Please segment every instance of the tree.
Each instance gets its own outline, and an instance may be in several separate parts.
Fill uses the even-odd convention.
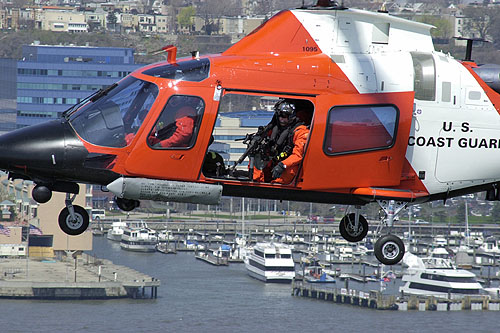
[[[203,29],[207,35],[218,34],[220,29],[219,18],[222,16],[230,16],[234,17],[242,15],[243,11],[240,1],[230,0],[219,0],[217,1],[207,1],[199,5],[198,10],[198,16],[204,20],[204,24]]]
[[[482,5],[477,6],[469,6],[464,9],[464,15],[466,18],[464,21],[464,27],[467,33],[464,33],[464,37],[477,37],[485,39],[489,37],[490,33],[496,34],[500,34],[499,32],[495,31],[494,26],[495,26],[498,15],[500,15],[500,9]]]
[[[107,14],[106,18],[107,26],[108,29],[115,31],[116,29],[117,18],[114,12],[112,11],[111,11]]]
[[[491,215],[492,221],[493,223],[497,223],[500,222],[500,204],[499,202],[495,202],[493,207],[491,211]]]
[[[194,23],[194,16],[196,12],[194,7],[190,6],[191,7],[185,7],[180,10],[178,16],[177,14],[177,19],[178,25],[182,28],[188,28],[190,32],[191,31]]]
[[[416,17],[417,21],[429,24],[434,26],[436,28],[431,29],[431,33],[432,37],[443,38],[448,38],[452,37],[452,29],[451,25],[449,21],[438,16],[428,15],[424,15],[422,16]]]

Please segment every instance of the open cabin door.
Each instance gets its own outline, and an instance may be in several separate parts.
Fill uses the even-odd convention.
[[[125,165],[127,172],[139,176],[154,178],[177,180],[193,180],[198,179],[215,119],[217,104],[213,99],[214,92],[213,88],[193,87],[182,87],[182,93],[171,95],[163,106],[144,126],[146,126],[141,133],[138,141],[130,153]]]
[[[384,187],[395,186],[400,183],[411,123],[413,107],[413,92],[396,93],[318,96],[316,102],[316,109],[314,122],[308,145],[306,156],[303,163],[303,173],[302,182],[298,185],[305,190],[322,190],[367,187]]]

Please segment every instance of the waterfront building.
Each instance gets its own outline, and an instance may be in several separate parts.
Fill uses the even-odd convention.
[[[0,221],[0,223],[6,232],[0,232],[0,254],[9,255],[15,255],[17,253],[5,254],[5,246],[15,248],[19,246],[23,247],[27,247],[31,228],[37,230],[44,236],[45,240],[49,239],[51,244],[50,249],[51,251],[83,251],[92,249],[92,234],[90,229],[82,234],[77,236],[69,236],[60,229],[58,223],[58,216],[60,211],[64,206],[66,193],[54,192],[51,200],[44,204],[38,204],[31,197],[33,182],[25,180],[12,180],[8,179],[6,174],[0,173],[0,192],[12,199],[13,207],[10,211],[15,212],[8,221]],[[79,205],[85,208],[90,215],[92,206],[92,185],[80,184],[80,192],[75,199],[74,204]],[[0,210],[5,210],[6,204],[2,204]],[[36,255],[36,252],[32,251],[29,255],[31,256]],[[24,255],[29,253],[18,253],[18,255]]]
[[[0,135],[12,130],[16,128],[16,115],[17,111],[16,96],[17,96],[16,89],[16,59],[0,59],[0,73],[3,73],[0,77]]]
[[[226,166],[233,165],[243,154],[246,150],[247,146],[244,144],[242,139],[248,134],[257,132],[258,126],[265,125],[272,119],[273,112],[262,110],[258,110],[256,111],[230,112],[220,114],[216,122],[213,135],[214,135],[215,142],[226,144],[225,148],[229,147],[228,155],[224,155],[226,162]],[[242,167],[248,165],[248,159],[241,164]]]
[[[57,46],[32,44],[23,46],[22,53],[22,60],[17,62],[17,127],[24,127],[60,117],[62,113],[70,107],[99,89],[111,85],[143,65],[134,63],[134,50],[130,48],[122,48],[79,46]]]

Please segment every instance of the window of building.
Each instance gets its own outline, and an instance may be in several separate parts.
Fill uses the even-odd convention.
[[[331,108],[329,112],[327,127],[324,144],[324,152],[329,155],[352,153],[363,151],[367,151],[390,148],[394,143],[397,130],[398,116],[398,109],[392,105],[381,105],[379,106],[340,106]]]

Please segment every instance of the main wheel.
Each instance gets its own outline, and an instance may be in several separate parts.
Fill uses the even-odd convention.
[[[365,217],[359,214],[359,221],[357,229],[355,229],[355,213],[351,213],[344,216],[341,220],[339,225],[339,229],[341,234],[344,239],[350,242],[358,242],[364,239],[368,232],[368,223]]]
[[[374,246],[374,253],[377,259],[382,263],[386,265],[394,265],[400,262],[403,257],[405,252],[405,248],[402,240],[398,237],[392,234],[388,234],[383,236],[377,240]]]
[[[89,226],[89,216],[87,212],[83,207],[75,205],[73,206],[74,212],[74,218],[72,218],[67,207],[62,210],[59,215],[58,220],[59,225],[62,231],[69,235],[73,235],[73,236],[82,234]]]
[[[131,211],[137,207],[139,207],[140,203],[138,200],[127,199],[115,197],[115,201],[117,205],[121,210],[126,211]]]

